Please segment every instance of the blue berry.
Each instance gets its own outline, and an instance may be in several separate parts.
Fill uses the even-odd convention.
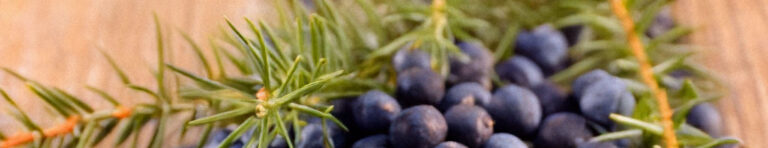
[[[631,92],[627,91],[628,92],[624,93],[619,101],[620,101],[616,113],[623,115],[628,115],[628,116],[633,114],[635,109],[636,101],[634,97]]]
[[[301,130],[301,140],[298,142],[297,147],[302,148],[320,148],[324,147],[324,145],[323,140],[318,140],[323,138],[322,126],[318,124],[310,124],[306,126]]]
[[[283,136],[278,134],[272,140],[267,146],[269,148],[287,148],[289,147],[287,142]],[[240,136],[240,141],[245,142],[249,142],[252,137],[254,136],[254,134],[259,134],[255,132],[257,128],[255,126],[248,130]],[[291,138],[295,137],[295,135],[292,127],[290,126],[285,127],[287,128],[288,136],[293,137]],[[259,135],[255,135],[256,136],[258,136]]]
[[[540,68],[528,58],[521,56],[514,56],[500,63],[494,68],[500,80],[512,83],[522,86],[527,87],[531,87],[543,82],[544,81],[544,77]]]
[[[301,131],[301,139],[296,146],[299,148],[324,148],[323,131],[322,125],[318,123],[310,123],[304,127]],[[343,130],[339,128],[336,124],[330,123],[327,126],[327,131],[331,137],[333,143],[335,147],[346,147],[346,135]]]
[[[483,148],[527,148],[528,146],[516,136],[506,133],[497,133],[492,135],[489,139],[483,146]]]
[[[481,106],[485,106],[490,102],[491,96],[490,92],[484,88],[484,87],[477,83],[471,82],[466,83],[462,83],[454,86],[449,89],[446,93],[444,97],[439,105],[439,109],[444,112],[456,105],[465,103],[474,104]]]
[[[460,143],[452,141],[445,141],[447,142],[443,142],[436,146],[435,148],[468,148],[468,147]]]
[[[394,68],[396,72],[401,72],[411,68],[416,68],[431,69],[430,59],[430,55],[425,52],[417,49],[411,49],[408,47],[401,49],[393,55],[392,63]]]
[[[578,144],[577,148],[618,148],[615,144],[608,142],[586,142]]]
[[[534,93],[527,89],[516,85],[507,85],[507,86],[500,88],[494,93],[490,103],[485,107],[492,117],[495,122],[496,122],[494,130],[498,132],[507,132],[521,136],[527,136],[536,130],[542,117],[541,106],[539,103],[537,98]]]
[[[357,129],[357,124],[355,123],[354,110],[354,105],[357,104],[357,97],[349,97],[347,98],[339,98],[335,99],[330,102],[334,107],[334,108],[331,112],[332,115],[337,118],[345,125],[349,128],[352,129]]]
[[[450,109],[445,113],[445,117],[448,127],[448,135],[447,139],[459,142],[465,144],[469,147],[474,148],[479,147],[488,140],[493,133],[494,122],[488,113],[483,108],[473,105],[468,105],[464,104],[455,106]]]
[[[211,134],[213,135],[206,146],[204,146],[208,148],[213,147],[218,147],[226,138],[228,136],[233,132],[231,129],[221,129],[213,132],[215,133]],[[238,138],[231,143],[229,147],[232,148],[239,148],[244,146],[244,142],[240,139]]]
[[[592,84],[602,79],[606,78],[610,78],[614,76],[612,76],[603,70],[597,69],[598,70],[593,70],[584,74],[581,75],[574,80],[571,85],[572,85],[571,89],[573,94],[578,97],[582,94],[584,90]]]
[[[616,146],[614,147],[623,148],[628,148],[633,146],[633,142],[632,140],[628,138],[623,138],[625,139],[620,139],[614,140],[614,141],[610,143]]]
[[[542,107],[542,112],[544,116],[558,112],[570,110],[575,102],[566,95],[565,92],[556,85],[552,83],[547,81],[536,86],[531,89],[536,95]]]
[[[394,117],[400,112],[401,108],[395,99],[391,97],[385,93],[377,90],[369,91],[358,98],[353,110],[352,110],[357,126],[362,130],[369,132],[380,133],[386,131]]]
[[[418,105],[404,110],[397,116],[391,125],[389,131],[389,140],[393,147],[414,148],[430,148],[436,146],[445,139],[448,129],[445,119],[437,109],[428,105]]]
[[[659,12],[654,19],[654,20],[645,33],[651,38],[654,38],[659,36],[674,28],[675,24],[674,20],[671,15],[671,11],[669,7],[664,7]]]
[[[445,87],[443,78],[429,69],[417,68],[412,68],[398,74],[397,80],[396,95],[399,102],[405,107],[424,104],[433,105],[437,105],[442,99]]]
[[[598,81],[588,87],[583,93],[579,100],[580,111],[583,113],[585,117],[602,125],[613,125],[613,122],[609,118],[610,113],[616,113],[624,115],[631,115],[634,109],[635,104],[635,100],[624,84],[617,78],[606,78]]]
[[[281,135],[277,135],[268,146],[268,148],[288,148],[287,141]]]
[[[320,125],[316,124],[310,124],[306,126],[301,130],[301,140],[298,142],[297,147],[302,148],[320,148],[324,147],[323,140],[318,140],[323,138],[322,128]]]
[[[555,29],[550,25],[543,25],[533,29],[532,31],[521,31],[517,37],[516,42],[515,52],[528,57],[532,59],[536,64],[540,66],[545,75],[550,75],[560,70],[565,67],[565,63],[567,59],[567,50],[568,46],[565,38],[562,33]]]
[[[379,134],[380,135],[375,135],[364,138],[359,140],[353,144],[352,148],[386,148],[390,147],[389,144],[387,135]]]
[[[356,119],[354,113],[355,113],[354,106],[358,104],[359,96],[353,97],[346,97],[333,99],[330,103],[335,107],[331,112],[331,114],[342,122],[349,130],[346,135],[350,141],[353,141],[362,138],[371,134],[370,131],[364,130],[357,124]],[[316,118],[309,119],[314,122],[319,124],[320,119]]]
[[[695,106],[690,110],[686,117],[687,123],[705,132],[714,137],[720,136],[721,132],[722,120],[720,115],[716,109],[711,104],[707,103],[703,103]]]
[[[589,129],[586,120],[582,117],[576,114],[563,112],[564,113],[558,113],[548,116],[541,125],[534,143],[535,147],[558,148],[569,148],[576,147],[578,143],[584,142],[590,139],[593,135]]]
[[[215,142],[220,142],[226,139],[227,136],[233,132],[232,130],[228,129],[221,129],[216,131],[211,135],[213,135],[211,140]]]
[[[302,4],[304,4],[303,6],[308,10],[311,12],[313,12],[317,9],[316,8],[315,4],[313,0],[301,0]]]
[[[681,79],[688,78],[694,76],[693,72],[687,70],[681,69],[676,69],[678,70],[674,70],[670,72],[669,71],[669,75],[674,78]]]
[[[489,75],[493,65],[493,58],[490,52],[486,47],[479,43],[475,42],[460,42],[456,44],[460,49],[463,53],[469,57],[469,61],[462,61],[456,58],[450,58],[450,74],[447,78],[447,82],[450,84],[457,84],[465,82],[475,82],[481,84],[486,88],[490,88],[490,79]]]
[[[567,40],[568,46],[572,46],[576,44],[580,39],[580,37],[584,29],[584,25],[570,25],[572,26],[567,26],[560,29],[561,33],[562,32],[566,39]]]

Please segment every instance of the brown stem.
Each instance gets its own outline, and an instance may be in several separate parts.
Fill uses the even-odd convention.
[[[620,19],[622,26],[625,31],[627,39],[633,54],[640,64],[640,71],[641,77],[644,83],[649,86],[651,92],[656,98],[662,116],[663,136],[667,148],[676,148],[678,145],[674,132],[673,125],[671,118],[673,114],[668,103],[666,91],[661,89],[653,76],[653,71],[644,49],[643,45],[638,36],[636,35],[635,30],[634,23],[629,14],[622,0],[611,0],[612,9],[614,14]]]
[[[73,131],[74,127],[81,121],[81,117],[77,115],[72,116],[68,117],[66,122],[48,129],[45,129],[42,136],[47,137],[53,137],[67,134]],[[32,141],[36,138],[34,132],[22,132],[8,138],[0,144],[0,148],[7,148],[14,147],[25,144]],[[128,117],[132,113],[132,108],[127,108],[118,106],[112,113],[111,116],[118,119],[122,119]]]

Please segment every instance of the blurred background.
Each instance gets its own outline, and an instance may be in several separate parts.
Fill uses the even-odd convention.
[[[148,97],[123,87],[119,79],[98,51],[102,49],[115,58],[117,63],[130,74],[130,78],[139,85],[152,87],[154,83],[150,70],[156,67],[156,41],[152,12],[156,13],[160,19],[171,56],[169,62],[191,70],[202,71],[189,46],[182,39],[180,32],[186,32],[205,49],[209,47],[207,43],[223,26],[225,17],[232,18],[234,24],[247,24],[239,18],[246,17],[256,20],[269,20],[277,15],[270,5],[271,0],[173,0],[155,1],[145,0],[123,1],[47,0],[0,0],[0,67],[6,67],[47,85],[55,86],[79,96],[97,109],[109,107],[107,102],[97,98],[96,94],[89,92],[84,86],[90,85],[103,89],[129,104],[151,101]],[[768,145],[768,86],[768,58],[764,58],[768,53],[768,0],[754,0],[727,1],[723,0],[676,0],[672,6],[672,12],[678,23],[693,27],[696,31],[686,39],[701,50],[694,58],[705,65],[729,87],[729,94],[716,102],[725,123],[726,134],[742,139],[747,147],[759,147]],[[32,115],[32,120],[44,127],[52,126],[66,119],[52,118],[52,112],[20,81],[5,73],[0,73],[0,88],[5,89],[27,113]],[[0,131],[9,135],[20,130],[22,126],[8,115],[0,114]],[[0,109],[9,106],[0,104]]]

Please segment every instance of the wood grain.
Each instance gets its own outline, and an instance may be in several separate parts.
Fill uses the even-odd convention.
[[[109,0],[105,1],[93,0],[0,0],[0,67],[6,67],[45,84],[55,86],[76,94],[97,109],[111,108],[107,102],[99,99],[97,95],[86,90],[84,85],[91,85],[104,89],[128,105],[151,101],[150,97],[128,89],[122,85],[115,73],[99,53],[98,48],[102,48],[109,54],[116,58],[118,64],[128,71],[134,83],[151,88],[155,85],[150,69],[156,68],[156,40],[152,13],[156,13],[160,19],[167,42],[168,54],[174,54],[166,61],[196,72],[201,72],[199,61],[193,58],[193,53],[178,32],[185,31],[204,47],[208,47],[208,37],[217,32],[224,23],[225,16],[231,17],[234,24],[246,24],[241,18],[246,16],[255,19],[267,19],[273,15],[271,7],[265,6],[267,0],[164,0],[160,1],[146,0]],[[0,73],[0,87],[6,90],[26,112],[32,115],[32,120],[42,127],[49,127],[64,122],[65,118],[58,117],[20,81],[5,73]],[[8,135],[24,130],[20,124],[14,120],[5,112],[0,117],[0,131]],[[7,103],[0,103],[0,109],[6,112]],[[151,127],[146,127],[142,133],[151,133]],[[171,123],[177,125],[172,130],[177,130],[181,123]],[[166,143],[174,143],[171,139]]]
[[[730,92],[725,98],[718,100],[717,104],[723,117],[725,125],[725,131],[728,135],[741,138],[747,147],[761,147],[768,146],[768,99],[768,89],[766,85],[768,81],[768,58],[763,57],[768,53],[768,27],[768,2],[761,0],[745,0],[733,1],[711,0],[678,0],[673,6],[674,14],[679,23],[694,27],[696,31],[690,36],[691,43],[701,47],[697,60],[703,63],[722,79],[728,87]]]
[[[155,68],[155,38],[151,12],[156,12],[162,21],[163,29],[171,34],[166,37],[174,55],[168,62],[201,72],[194,59],[180,57],[192,57],[187,45],[181,41],[177,31],[183,30],[189,33],[196,41],[205,43],[210,35],[222,25],[224,16],[230,16],[236,24],[245,24],[239,18],[243,16],[266,19],[275,15],[270,7],[264,5],[266,0],[184,0],[144,1],[30,0],[0,0],[0,67],[8,67],[32,78],[77,94],[99,109],[108,108],[108,104],[84,89],[83,85],[93,85],[104,89],[120,98],[122,102],[133,103],[151,101],[145,97],[118,85],[119,80],[97,51],[97,47],[102,47],[110,54],[116,57],[119,64],[132,73],[131,78],[140,85],[154,87],[149,68]],[[768,145],[768,86],[768,58],[764,58],[768,51],[768,3],[764,0],[744,0],[734,1],[712,0],[677,0],[673,6],[674,14],[680,23],[694,27],[696,31],[690,36],[690,41],[702,48],[696,58],[722,78],[729,88],[729,95],[718,101],[728,135],[743,139],[747,147],[760,147]],[[19,81],[4,73],[0,73],[0,88],[7,90],[26,111],[34,115],[33,120],[45,127],[63,122],[65,118],[51,118],[53,113]],[[0,115],[0,131],[7,134],[19,131],[21,126],[6,115]],[[0,110],[9,107],[3,103]]]

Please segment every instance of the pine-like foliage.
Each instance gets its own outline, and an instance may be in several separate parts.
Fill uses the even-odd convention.
[[[68,122],[60,126],[48,128],[34,124],[1,88],[2,97],[13,107],[8,112],[31,132],[14,135],[0,134],[1,147],[26,145],[33,147],[91,147],[103,140],[106,135],[115,134],[114,145],[136,146],[138,139],[151,139],[148,147],[164,147],[168,122],[185,122],[185,127],[178,133],[183,138],[199,139],[198,147],[204,146],[215,129],[233,125],[238,126],[218,147],[227,147],[242,135],[253,132],[245,146],[252,147],[265,147],[280,134],[292,148],[301,139],[297,136],[310,117],[320,119],[325,131],[324,142],[327,147],[334,146],[327,129],[328,124],[334,124],[347,131],[346,126],[330,113],[334,108],[329,102],[334,99],[356,96],[372,89],[392,92],[394,70],[390,64],[391,55],[399,48],[420,48],[431,54],[432,68],[444,75],[448,73],[448,56],[464,58],[453,41],[478,41],[493,49],[495,61],[512,57],[515,38],[519,31],[543,24],[551,24],[558,28],[583,24],[584,32],[569,54],[574,63],[568,68],[548,78],[565,86],[575,77],[590,70],[600,68],[622,77],[639,101],[632,117],[614,115],[610,118],[623,125],[622,131],[602,133],[591,141],[605,141],[630,137],[636,147],[650,147],[661,143],[660,113],[646,86],[638,81],[638,62],[632,58],[619,22],[612,14],[608,2],[600,0],[488,0],[484,1],[462,0],[354,0],[342,1],[320,0],[276,0],[272,3],[280,19],[267,22],[246,20],[248,29],[237,28],[227,20],[227,24],[210,48],[199,47],[192,39],[182,33],[204,68],[205,74],[196,74],[166,63],[162,31],[157,19],[158,67],[154,70],[157,83],[156,90],[132,84],[128,74],[122,71],[109,55],[104,54],[126,87],[151,96],[155,102],[130,107],[121,105],[118,99],[95,87],[88,87],[116,107],[112,110],[97,111],[73,95],[56,88],[31,80],[8,69],[3,70],[25,82],[28,87]],[[639,34],[647,47],[656,77],[670,95],[670,102],[675,112],[673,120],[681,147],[709,147],[739,141],[732,138],[716,139],[685,123],[685,115],[696,104],[715,99],[722,95],[723,89],[709,73],[688,59],[692,46],[678,43],[679,39],[690,32],[689,28],[679,26],[655,38]],[[630,0],[627,6],[635,18],[637,32],[645,32],[652,23],[656,15],[670,1],[664,0]],[[165,84],[168,74],[177,74],[193,81],[179,88]],[[669,73],[680,69],[692,72],[692,76],[684,81],[672,79]],[[140,128],[154,124],[153,137],[139,137]],[[202,128],[201,136],[186,135],[189,128]],[[184,121],[173,121],[182,113],[193,114]],[[213,58],[204,54],[203,50],[213,50]]]

